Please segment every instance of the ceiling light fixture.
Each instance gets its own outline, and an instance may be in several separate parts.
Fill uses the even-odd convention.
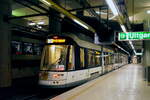
[[[142,51],[141,53],[136,53],[136,55],[138,55],[142,56],[143,55]]]
[[[96,11],[97,14],[102,14],[106,15],[108,14],[104,12]]]
[[[97,14],[100,15],[98,14],[107,15],[107,13],[98,11],[96,11]],[[111,17],[108,19],[111,20],[115,18],[116,16],[115,15]]]
[[[150,10],[147,10],[147,14],[150,14]]]
[[[129,55],[130,55],[129,52],[128,52],[120,46],[118,44],[114,43],[113,44],[123,51],[127,53]]]
[[[34,22],[29,22],[28,25],[33,26],[37,24]]]
[[[43,21],[41,21],[36,24],[41,25],[42,25],[46,23]]]
[[[112,17],[108,19],[111,20],[115,18],[116,18],[116,16],[112,16]]]
[[[118,16],[119,14],[120,13],[116,4],[114,1],[115,0],[106,0],[106,2],[111,10],[115,16]]]
[[[132,49],[133,49],[135,56],[136,54],[136,52],[132,42],[133,41],[129,41],[129,45],[130,44]]]
[[[78,21],[79,20],[73,19],[74,22],[80,25],[88,30],[89,29],[88,26],[85,25]]]
[[[52,4],[46,0],[39,0],[46,5],[51,6],[52,6]]]
[[[43,27],[38,25],[37,24],[37,28],[40,29]]]

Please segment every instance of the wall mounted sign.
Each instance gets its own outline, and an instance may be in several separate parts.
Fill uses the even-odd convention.
[[[150,32],[124,32],[126,33],[122,32],[120,34],[119,32],[118,39],[119,41],[123,41],[134,40],[149,40],[150,38]]]

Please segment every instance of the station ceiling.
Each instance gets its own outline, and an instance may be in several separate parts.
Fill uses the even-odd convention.
[[[150,15],[146,14],[147,10],[150,10],[150,0],[119,0],[125,2],[125,6],[127,9],[127,13],[129,17],[130,23],[138,24],[148,20],[149,18],[150,20]],[[41,9],[37,6],[30,3],[29,2],[33,0],[14,0],[14,2],[12,6],[12,15],[17,16],[24,16],[29,15],[42,13],[46,13],[46,11]],[[59,1],[55,0],[61,6],[69,11],[69,10],[81,8],[85,8],[89,6],[92,7],[100,6],[105,7],[107,6],[105,0],[58,0]],[[93,9],[94,11],[98,17],[100,17],[103,19],[107,19],[107,9],[103,9],[102,7],[101,11],[99,8],[90,8],[92,9],[88,9],[84,10],[84,16],[93,17],[95,17],[92,12]],[[32,17],[22,18],[29,22],[31,21],[37,23],[40,21],[45,21],[44,26],[47,26],[48,24],[48,17],[46,16],[35,16],[37,17]],[[143,42],[141,41],[137,41],[132,43],[134,44],[136,50],[139,51],[141,51]],[[114,17],[113,19],[113,15],[110,9],[109,8],[109,18],[112,18],[111,20],[116,21],[118,20]],[[48,9],[49,8],[41,3],[39,5],[45,8],[46,9]],[[75,12],[73,11],[70,13],[75,14]],[[126,47],[126,44],[123,46]],[[35,9],[37,10],[32,10]]]
[[[150,14],[147,14],[147,11],[150,10],[150,0],[126,0],[126,5],[129,18],[130,22],[134,24],[136,24],[143,23],[144,25],[144,29],[145,27],[144,31],[150,31],[145,28],[147,28],[146,24],[149,23],[150,18]],[[142,49],[143,51],[143,41],[134,41],[133,43],[137,52],[141,52]]]
[[[150,19],[150,15],[148,13],[147,15],[147,10],[150,10],[150,0],[126,0],[126,5],[127,3],[126,7],[127,5],[127,9],[130,21],[136,23],[141,23],[144,21],[142,20],[146,20]]]

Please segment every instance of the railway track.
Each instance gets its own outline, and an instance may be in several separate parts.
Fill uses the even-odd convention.
[[[39,91],[35,93],[20,94],[17,94],[11,97],[4,98],[3,100],[48,100],[54,97],[67,91],[73,88],[67,88],[65,89],[47,89],[40,91]]]

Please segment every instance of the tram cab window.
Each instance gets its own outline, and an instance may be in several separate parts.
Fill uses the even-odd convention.
[[[75,58],[74,47],[72,46],[70,46],[69,55],[68,68],[68,70],[74,70],[75,68]]]
[[[80,68],[84,68],[85,66],[85,61],[84,57],[85,53],[84,55],[84,49],[82,48],[80,48]]]
[[[44,47],[44,49],[42,58],[41,63],[41,70],[46,70],[57,71],[61,71],[65,70],[66,63],[66,59],[67,55],[68,45],[48,45]]]

